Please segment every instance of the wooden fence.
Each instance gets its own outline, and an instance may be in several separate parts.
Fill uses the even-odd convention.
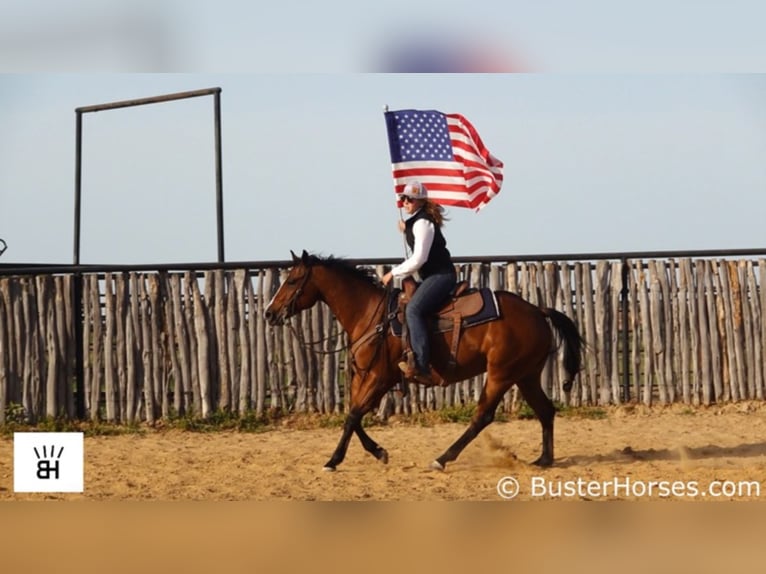
[[[345,350],[347,339],[327,307],[321,304],[295,318],[294,325],[306,341],[321,341],[316,350],[302,345],[288,328],[265,325],[262,310],[277,288],[283,271],[272,269],[216,270],[211,271],[86,273],[83,277],[83,376],[84,402],[88,418],[124,423],[180,415],[207,416],[217,411],[261,414],[270,409],[298,412],[344,413],[349,369]],[[459,275],[474,285],[510,290],[536,304],[557,307],[575,320],[587,344],[583,371],[569,396],[562,392],[563,369],[555,354],[543,373],[544,389],[553,400],[574,406],[616,404],[630,398],[647,404],[679,402],[697,404],[764,398],[766,343],[766,260],[676,259],[524,262],[460,264]],[[12,275],[0,278],[0,423],[20,416],[33,423],[43,417],[75,417],[75,336],[72,275]],[[392,392],[385,398],[378,412],[382,416],[441,408],[477,400],[484,380],[481,376],[440,389],[417,387],[404,399]],[[512,409],[517,397],[512,389],[501,408]]]

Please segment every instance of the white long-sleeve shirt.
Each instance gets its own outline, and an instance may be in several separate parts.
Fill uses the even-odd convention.
[[[427,260],[433,241],[435,233],[435,228],[433,223],[426,219],[422,218],[414,222],[412,229],[414,241],[413,254],[400,264],[392,268],[391,272],[394,277],[404,277],[412,275],[417,272]]]

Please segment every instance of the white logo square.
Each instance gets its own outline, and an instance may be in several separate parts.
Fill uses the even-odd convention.
[[[14,492],[84,492],[84,449],[83,432],[15,432],[14,437]]]

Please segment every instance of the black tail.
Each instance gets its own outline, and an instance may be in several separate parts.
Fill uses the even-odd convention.
[[[571,389],[574,378],[581,369],[582,363],[582,350],[584,342],[574,322],[565,314],[555,309],[550,308],[546,308],[542,311],[549,319],[557,332],[560,338],[565,344],[564,353],[564,366],[570,378],[563,385],[563,390],[568,393]]]

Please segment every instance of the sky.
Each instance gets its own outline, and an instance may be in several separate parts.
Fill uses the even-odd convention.
[[[494,54],[495,70],[543,70],[549,72],[766,72],[766,38],[762,31],[766,8],[761,0],[645,0],[638,2],[607,0],[451,0],[446,11],[443,0],[388,0],[384,2],[356,2],[352,0],[283,0],[269,3],[240,0],[74,0],[56,3],[25,0],[4,0],[0,31],[0,70],[19,72],[37,71],[190,72],[327,73],[376,72],[412,66],[428,53],[454,54],[458,49],[474,56]],[[408,65],[401,64],[403,52],[411,59]]]
[[[356,258],[401,257],[405,255],[395,203],[382,107],[432,109],[463,114],[473,123],[490,151],[505,162],[505,182],[499,195],[480,213],[450,207],[445,232],[450,250],[457,256],[516,255],[636,251],[762,248],[766,192],[766,38],[756,26],[766,11],[756,2],[677,1],[660,5],[652,1],[617,11],[612,3],[511,2],[489,12],[458,2],[449,18],[436,17],[429,2],[407,10],[403,2],[359,8],[356,4],[283,2],[264,13],[243,2],[196,3],[136,2],[129,7],[79,0],[81,19],[69,11],[38,16],[24,3],[12,0],[6,10],[26,32],[0,28],[0,236],[9,246],[0,263],[72,263],[73,255],[75,107],[212,87],[221,87],[225,259],[229,261],[284,260],[293,249]],[[212,96],[84,115],[81,262],[90,264],[211,262],[217,260]],[[474,73],[396,73],[429,71]]]

